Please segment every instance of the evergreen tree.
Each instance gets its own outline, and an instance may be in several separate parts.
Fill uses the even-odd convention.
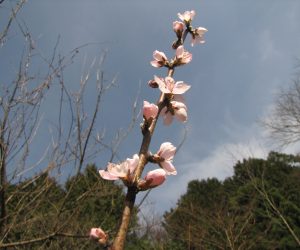
[[[51,249],[55,250],[60,249],[103,249],[100,245],[93,241],[87,240],[90,228],[99,226],[110,229],[112,236],[117,225],[123,208],[124,195],[122,187],[112,182],[103,180],[99,175],[97,169],[94,165],[90,165],[85,168],[84,172],[70,178],[65,182],[64,186],[58,184],[55,179],[46,174],[9,186],[8,191],[8,201],[7,205],[8,209],[10,229],[6,238],[6,243],[36,239],[51,235],[54,231],[58,233],[53,236],[32,244],[16,247],[16,249]],[[137,222],[136,215],[132,222],[132,228]]]
[[[166,249],[175,249],[173,245],[177,245],[179,249],[265,249],[299,249],[300,225],[300,184],[299,179],[300,173],[298,156],[288,155],[271,152],[266,160],[258,159],[249,159],[237,163],[234,168],[234,176],[227,179],[223,182],[213,179],[199,181],[195,180],[188,184],[187,192],[179,199],[177,206],[165,214],[165,227],[173,246],[167,244]]]

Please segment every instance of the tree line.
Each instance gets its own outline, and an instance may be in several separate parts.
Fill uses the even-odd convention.
[[[267,159],[249,158],[235,164],[233,176],[221,181],[215,178],[203,180],[193,180],[188,183],[186,193],[179,198],[176,206],[165,212],[161,225],[154,230],[146,230],[142,232],[138,220],[138,207],[131,225],[126,249],[130,250],[141,249],[157,249],[176,250],[187,249],[191,250],[210,249],[298,249],[300,245],[299,239],[300,235],[300,158],[296,155],[290,155],[274,152],[270,152]],[[3,243],[29,241],[27,245],[14,245],[12,249],[69,249],[102,249],[97,243],[87,239],[90,228],[94,225],[112,229],[109,234],[113,235],[123,206],[124,192],[120,185],[101,179],[95,165],[88,165],[83,172],[68,179],[64,184],[60,184],[52,177],[47,174],[42,175],[37,178],[30,178],[15,184],[10,184],[7,193],[9,198],[7,204],[7,222],[10,228]],[[59,234],[44,238],[42,237],[54,231],[59,228]],[[40,239],[42,240],[30,243],[31,239]],[[71,184],[76,186],[70,190]]]

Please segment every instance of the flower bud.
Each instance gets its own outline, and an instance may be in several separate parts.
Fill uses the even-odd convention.
[[[93,239],[98,240],[99,243],[105,245],[107,241],[108,235],[106,234],[105,233],[101,228],[92,228],[90,231],[90,232],[89,236]]]
[[[151,88],[158,88],[159,87],[157,82],[153,79],[149,81],[148,84]]]
[[[182,37],[183,30],[184,32],[184,27],[185,27],[184,23],[178,21],[174,21],[176,22],[173,22],[173,29],[179,39],[180,38]]]
[[[166,174],[165,170],[161,169],[154,169],[156,170],[149,171],[144,178],[147,183],[148,181],[148,187],[151,188],[161,185],[165,180],[166,178]]]
[[[158,106],[152,103],[147,102],[149,101],[144,101],[143,110],[143,115],[146,120],[150,119],[148,118],[152,118],[152,119],[156,117],[158,113]]]

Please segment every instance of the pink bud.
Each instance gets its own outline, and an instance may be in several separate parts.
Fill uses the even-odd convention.
[[[161,169],[154,169],[156,170],[149,171],[145,177],[144,178],[148,183],[149,181],[149,187],[155,187],[160,185],[164,182],[166,178],[166,174],[165,170]]]
[[[106,242],[107,236],[104,231],[100,228],[92,228],[90,231],[90,232],[89,236],[94,239],[105,240]]]
[[[181,37],[184,30],[185,25],[184,24],[184,23],[178,21],[174,21],[176,22],[173,22],[173,29],[176,34],[179,38]]]
[[[143,115],[147,121],[150,118],[155,118],[157,116],[158,110],[158,106],[152,103],[147,102],[149,101],[144,101],[143,110]]]

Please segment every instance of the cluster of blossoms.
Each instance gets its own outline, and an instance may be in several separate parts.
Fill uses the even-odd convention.
[[[143,190],[155,187],[161,184],[165,181],[167,175],[176,175],[177,173],[175,168],[172,163],[176,150],[176,148],[169,142],[164,142],[160,147],[157,153],[153,155],[149,153],[149,161],[156,163],[158,163],[161,169],[156,169],[148,172],[143,180],[139,180],[138,185],[139,190]],[[139,162],[139,155],[135,154],[132,159],[128,158],[123,162],[119,164],[108,163],[107,170],[100,170],[99,173],[102,178],[108,180],[116,180],[120,179],[127,185],[133,185],[135,171],[138,166]]]
[[[171,175],[176,175],[177,171],[173,164],[173,159],[176,152],[176,147],[169,142],[162,143],[158,151],[154,154],[148,151],[149,146],[156,122],[161,115],[164,125],[170,125],[175,117],[179,122],[187,122],[187,107],[184,100],[183,94],[190,89],[191,86],[182,81],[174,81],[173,75],[175,67],[181,66],[191,62],[192,58],[192,54],[185,50],[183,46],[187,34],[191,34],[191,45],[204,43],[203,35],[207,31],[204,27],[192,28],[191,23],[195,15],[195,11],[191,11],[186,11],[182,14],[178,12],[178,16],[181,21],[177,21],[173,22],[173,29],[176,34],[177,39],[172,46],[176,50],[174,58],[168,59],[164,52],[156,50],[153,53],[153,60],[150,62],[152,66],[157,68],[164,67],[168,68],[168,73],[166,77],[160,77],[155,75],[153,80],[149,81],[149,86],[153,88],[158,88],[161,92],[159,100],[156,104],[145,101],[143,103],[143,122],[141,126],[144,138],[147,137],[148,145],[144,144],[144,140],[143,141],[140,154],[134,154],[132,158],[128,158],[124,161],[118,164],[109,162],[105,170],[100,170],[99,173],[102,178],[108,180],[121,180],[128,187],[135,187],[135,192],[144,191],[159,186],[166,180],[166,176]],[[107,236],[103,230],[99,228],[93,228],[90,233],[91,238],[98,239],[101,244],[106,244]],[[145,166],[149,162],[157,164],[161,167],[150,171],[142,178],[140,177]]]
[[[191,41],[191,46],[193,46],[198,43],[202,44],[203,43],[205,42],[203,35],[207,32],[207,28],[201,27],[193,28],[191,25],[191,21],[192,21],[196,13],[193,9],[192,11],[185,11],[183,14],[179,13],[178,14],[179,19],[183,22],[177,21],[173,22],[173,29],[177,36],[177,40],[173,44],[173,48],[176,48],[182,44],[185,37],[187,33],[190,33],[192,38]],[[186,31],[185,29],[186,26]]]

